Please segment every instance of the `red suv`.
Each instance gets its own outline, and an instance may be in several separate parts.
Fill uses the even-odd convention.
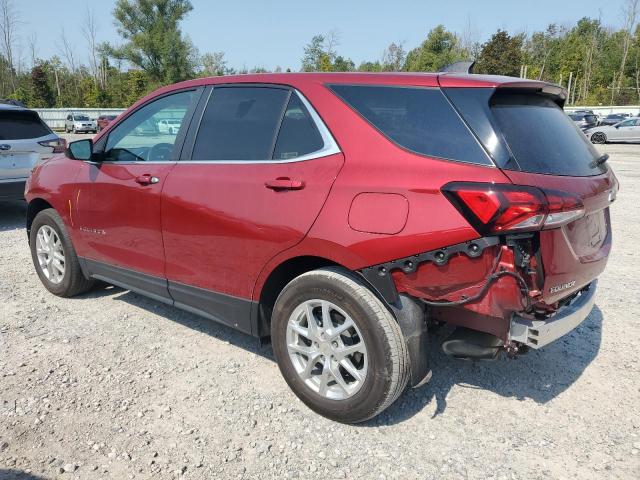
[[[619,187],[613,172],[562,109],[566,92],[555,85],[513,78],[451,74],[352,74],[274,74],[200,79],[163,88],[138,102],[95,139],[71,143],[67,152],[35,169],[27,186],[29,239],[36,271],[47,289],[59,296],[72,296],[88,290],[95,278],[130,289],[261,338],[270,337],[281,373],[296,395],[316,412],[338,421],[360,422],[379,414],[399,396],[407,384],[416,387],[430,379],[427,326],[446,323],[457,327],[441,347],[455,358],[490,359],[502,351],[511,356],[548,344],[585,320],[594,303],[597,276],[604,270],[611,247],[609,208]],[[168,118],[180,126],[177,135],[161,131],[157,125]]]

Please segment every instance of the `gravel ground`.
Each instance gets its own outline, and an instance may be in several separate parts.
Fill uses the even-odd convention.
[[[0,478],[32,479],[37,478],[113,479],[140,478],[346,478],[387,479],[436,478],[485,479],[640,478],[639,369],[640,330],[634,310],[640,296],[640,252],[633,244],[640,236],[640,146],[605,146],[622,186],[619,199],[613,206],[615,245],[609,267],[601,279],[597,306],[587,320],[573,333],[538,352],[513,360],[479,363],[458,362],[439,354],[440,337],[432,337],[434,378],[426,387],[408,391],[379,418],[360,426],[343,426],[315,415],[296,399],[280,376],[270,348],[242,334],[118,288],[104,287],[75,299],[58,299],[43,289],[32,267],[23,227],[24,205],[0,205]]]

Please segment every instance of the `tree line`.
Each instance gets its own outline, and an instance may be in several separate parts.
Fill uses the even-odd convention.
[[[69,32],[61,29],[57,43],[59,54],[47,59],[38,57],[36,36],[26,38],[27,54],[17,54],[17,46],[26,44],[20,33],[22,24],[16,0],[0,0],[0,97],[18,100],[31,107],[125,107],[160,86],[198,77],[276,71],[283,71],[279,66],[270,70],[262,67],[236,69],[229,67],[223,52],[200,53],[181,29],[181,22],[194,8],[189,0],[117,0],[113,13],[114,21],[122,41],[117,45],[100,41],[98,24],[89,6],[79,31]],[[518,76],[558,83],[570,90],[569,105],[640,104],[640,28],[638,24],[639,0],[625,0],[623,8],[623,25],[615,27],[604,25],[598,18],[584,17],[574,25],[549,24],[545,30],[531,33],[498,30],[482,44],[470,26],[458,34],[440,25],[430,30],[419,45],[409,48],[401,42],[391,42],[378,58],[356,64],[352,59],[340,52],[340,34],[336,31],[315,35],[301,48],[302,56],[298,71],[433,72],[456,61],[476,60],[475,73]],[[75,47],[80,37],[87,50],[81,53]]]

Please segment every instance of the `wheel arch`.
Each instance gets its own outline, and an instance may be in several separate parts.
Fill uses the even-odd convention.
[[[320,268],[332,266],[346,268],[338,263],[329,259],[317,256],[309,255],[302,255],[300,256],[292,257],[285,260],[272,269],[262,284],[262,286],[255,296],[258,300],[257,307],[257,331],[259,337],[268,337],[270,334],[270,329],[271,315],[276,301],[280,293],[288,283],[298,276],[310,271]]]
[[[49,202],[42,198],[33,198],[28,204],[27,211],[26,226],[27,236],[31,235],[30,234],[31,226],[34,220],[38,213],[46,209],[50,208],[54,208]]]

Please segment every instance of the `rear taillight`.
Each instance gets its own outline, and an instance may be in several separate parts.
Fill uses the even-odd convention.
[[[64,153],[67,146],[66,140],[62,138],[57,138],[59,139],[38,142],[41,146],[54,148],[53,149],[52,153]]]
[[[503,184],[464,182],[454,182],[444,186],[442,190],[445,195],[473,226],[482,235],[555,228],[584,216],[584,207],[579,197],[565,192],[539,189],[534,187]]]

